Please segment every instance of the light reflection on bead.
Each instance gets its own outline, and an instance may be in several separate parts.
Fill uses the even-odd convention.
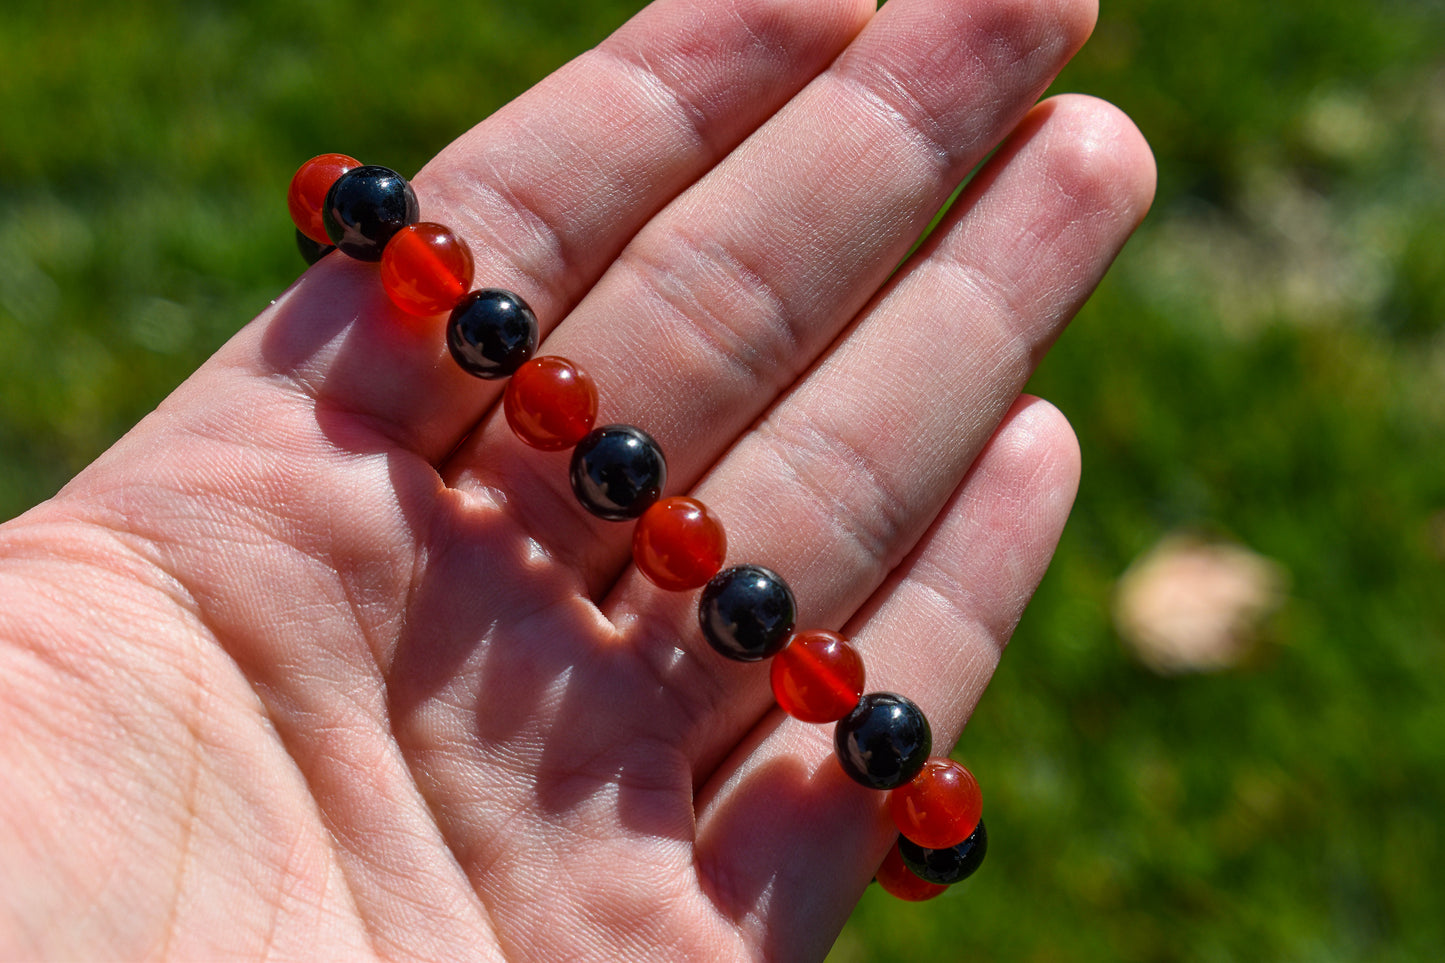
[[[699,622],[705,638],[715,650],[727,658],[745,662],[755,662],[771,657],[785,645],[795,623],[796,604],[790,588],[777,573],[758,565],[745,565],[724,569],[709,581],[700,596],[698,608]]]
[[[474,268],[472,253],[464,240],[443,225],[432,222],[421,222],[404,227],[391,237],[382,254],[380,271],[383,288],[397,307],[412,315],[429,316],[451,311],[467,293],[472,283]]]
[[[820,630],[807,630],[794,633],[785,648],[774,657],[770,669],[770,680],[776,702],[790,715],[804,722],[817,723],[834,722],[848,714],[858,703],[863,691],[865,676],[863,661],[857,651],[838,633]]]
[[[945,758],[931,758],[910,782],[891,791],[889,795],[889,809],[896,826],[903,835],[918,845],[931,849],[951,847],[965,840],[978,824],[982,810],[981,790],[973,774],[959,762]]]
[[[328,192],[337,179],[343,174],[362,165],[359,161],[346,155],[332,153],[315,156],[300,166],[294,175],[288,189],[288,209],[294,224],[300,232],[316,244],[329,248],[334,246],[327,233],[323,218],[323,207]]]
[[[837,723],[835,730],[835,746],[838,759],[847,774],[862,785],[875,789],[893,789],[909,781],[921,770],[931,749],[931,730],[921,710],[909,700],[893,693],[876,692],[864,695],[855,709]]]
[[[338,178],[327,193],[322,212],[327,235],[342,253],[358,260],[373,262],[381,260],[385,246],[396,232],[419,221],[419,202],[409,183],[397,172],[381,166],[367,165],[350,170]]]
[[[650,580],[664,589],[682,591],[697,588],[707,583],[720,569],[726,553],[726,538],[722,523],[700,502],[687,496],[676,496],[657,502],[643,514],[634,530],[633,558],[640,571]]]
[[[447,343],[453,358],[464,371],[478,378],[493,380],[511,376],[530,359],[537,346],[539,331],[535,314],[521,297],[505,290],[492,288],[478,290],[462,298],[452,311],[447,323]]]
[[[531,360],[517,369],[508,383],[504,398],[504,414],[515,435],[526,444],[544,451],[559,451],[572,447],[590,432],[597,416],[599,394],[591,377],[579,365],[558,356],[542,356]]]
[[[594,430],[578,442],[573,452],[569,476],[574,493],[583,507],[596,516],[612,522],[638,518],[659,498],[666,481],[666,462],[660,447],[649,435],[632,425],[608,425]]]

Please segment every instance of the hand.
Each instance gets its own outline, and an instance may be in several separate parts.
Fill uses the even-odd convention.
[[[834,762],[830,728],[791,721],[772,705],[765,668],[722,660],[698,636],[694,593],[664,593],[629,567],[630,528],[586,516],[566,487],[566,456],[524,448],[499,416],[500,384],[469,379],[446,357],[441,319],[408,320],[388,305],[372,266],[328,256],[58,497],[0,530],[0,957],[690,960],[821,958],[893,839],[880,794],[854,785]],[[448,147],[414,180],[424,215],[464,234],[477,257],[477,284],[518,291],[543,319],[544,353],[572,357],[596,377],[604,422],[636,423],[659,440],[669,459],[669,493],[694,492],[725,521],[730,561],[767,564],[793,585],[803,626],[843,628],[866,656],[870,689],[906,693],[930,716],[939,753],[958,736],[1053,549],[1077,484],[1078,450],[1062,416],[1019,390],[1148,207],[1153,163],[1139,134],[1113,107],[1077,96],[1031,106],[1092,26],[1089,0],[895,0],[877,13],[857,0],[658,0],[614,36]],[[1003,144],[917,255],[896,268],[960,181],[1001,140]]]

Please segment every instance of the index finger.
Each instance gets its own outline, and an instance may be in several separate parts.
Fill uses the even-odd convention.
[[[593,50],[579,57],[450,145],[414,179],[423,219],[443,222],[471,243],[479,286],[513,289],[530,303],[546,330],[571,308],[644,222],[742,140],[828,63],[864,25],[874,6],[865,0],[820,0],[804,4],[778,0],[658,0]],[[260,326],[226,347],[230,361],[285,380],[434,463],[451,450],[495,397],[500,386],[467,377],[447,357],[440,317],[421,321],[404,316],[385,298],[372,266],[338,258],[325,258],[285,295]]]

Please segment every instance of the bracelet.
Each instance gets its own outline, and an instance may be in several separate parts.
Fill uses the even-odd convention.
[[[662,498],[667,466],[661,447],[641,429],[624,423],[595,427],[599,398],[593,379],[575,362],[556,356],[533,357],[539,338],[538,320],[521,296],[496,288],[471,289],[475,264],[466,242],[443,225],[421,221],[418,199],[406,179],[388,168],[365,165],[346,155],[324,154],[302,164],[291,181],[287,199],[301,252],[311,264],[335,249],[357,260],[379,262],[382,286],[398,309],[418,317],[449,313],[445,337],[452,357],[465,372],[486,380],[510,378],[503,397],[503,413],[514,434],[525,444],[546,451],[572,450],[569,478],[576,497],[590,513],[612,522],[636,519],[632,559],[644,576],[667,591],[701,590],[697,615],[704,639],[722,656],[745,663],[771,659],[770,682],[777,704],[792,717],[808,723],[835,723],[835,754],[844,772],[863,786],[889,792],[887,806],[900,835],[877,872],[876,879],[891,894],[910,901],[930,899],[977,870],[988,848],[979,784],[969,770],[951,758],[931,756],[932,732],[920,708],[902,695],[865,691],[862,655],[839,634],[823,630],[795,630],[795,600],[786,582],[772,570],[753,564],[722,568],[727,546],[723,526],[704,504],[687,496]]]

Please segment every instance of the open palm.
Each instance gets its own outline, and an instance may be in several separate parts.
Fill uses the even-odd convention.
[[[567,488],[565,456],[526,449],[499,418],[500,385],[468,378],[447,357],[439,319],[407,319],[387,304],[372,266],[328,256],[62,494],[0,530],[0,957],[813,960],[823,955],[892,840],[881,797],[850,782],[832,758],[831,729],[794,722],[772,706],[765,668],[723,661],[698,636],[694,593],[664,593],[630,569],[630,527],[588,517]],[[842,628],[866,655],[870,688],[906,693],[927,711],[941,748],[958,735],[1052,551],[1077,483],[1077,447],[1060,414],[1019,392],[1042,353],[1087,295],[1148,205],[1154,178],[1147,147],[1113,107],[1077,96],[1031,106],[1092,26],[1090,0],[894,0],[879,12],[859,0],[659,0],[608,40],[454,143],[414,180],[425,218],[453,226],[475,251],[478,284],[518,291],[543,319],[544,352],[581,362],[599,383],[601,421],[641,425],[669,456],[669,492],[696,493],[727,525],[730,563],[767,564],[793,585],[803,626]],[[901,269],[897,266],[960,181],[1002,141],[934,235]]]

